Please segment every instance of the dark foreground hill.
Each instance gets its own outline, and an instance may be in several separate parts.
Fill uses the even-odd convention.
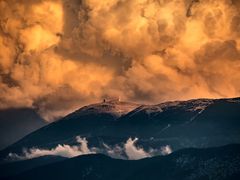
[[[63,180],[67,179],[90,180],[148,180],[177,180],[211,180],[240,180],[240,145],[229,145],[227,146],[214,148],[198,149],[191,148],[177,151],[167,156],[160,156],[134,161],[113,159],[101,154],[81,156],[55,163],[39,167],[33,169],[8,178],[8,180],[33,180],[52,179]]]
[[[63,118],[40,129],[30,134],[11,146],[0,152],[0,159],[5,158],[10,152],[15,153],[21,153],[23,148],[30,148],[34,147],[46,149],[54,148],[59,144],[67,144],[72,145],[76,144],[75,136],[87,137],[89,147],[101,148],[105,144],[112,146],[124,144],[129,137],[138,137],[139,141],[137,143],[146,149],[153,148],[158,149],[167,144],[175,150],[190,147],[203,147],[222,146],[228,144],[240,143],[240,98],[233,99],[200,99],[185,101],[180,101],[163,103],[156,105],[139,105],[131,103],[116,101],[104,102],[83,107]]]
[[[0,179],[3,179],[4,177],[13,176],[20,173],[33,169],[33,168],[45,165],[56,162],[66,159],[67,158],[56,156],[43,156],[36,158],[27,160],[13,161],[8,163],[0,164]]]

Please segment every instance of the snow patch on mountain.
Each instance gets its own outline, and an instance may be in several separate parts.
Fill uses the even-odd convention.
[[[126,114],[141,105],[133,103],[118,101],[119,100],[114,100],[112,101],[105,101],[100,103],[94,104],[87,106],[85,106],[81,108],[74,113],[84,115],[93,114],[110,114],[114,116],[119,117]]]
[[[181,101],[177,101],[167,102],[155,105],[143,105],[137,108],[133,111],[131,112],[129,116],[133,116],[138,113],[141,112],[143,112],[150,115],[150,114],[154,114],[161,113],[171,108],[177,108],[182,109],[186,111],[197,112],[201,113],[208,107],[212,104],[213,104],[213,100],[203,99],[199,99],[197,100]]]
[[[226,101],[232,103],[240,103],[240,98],[235,98],[231,99],[227,99]]]
[[[211,100],[190,100],[192,101],[187,101],[183,103],[183,107],[185,107],[187,111],[195,111],[193,112],[197,111],[201,113],[208,107],[212,104],[213,104],[213,101]]]

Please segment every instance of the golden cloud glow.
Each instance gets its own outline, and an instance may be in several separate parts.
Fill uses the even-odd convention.
[[[240,96],[240,3],[236,0],[160,0],[133,0],[129,1],[117,0],[85,0],[81,1],[75,0],[31,0],[27,1],[17,0],[0,0],[0,108],[19,107],[33,107],[38,108],[39,112],[48,119],[64,114],[86,103],[93,102],[107,96],[121,96],[122,99],[144,103],[158,103],[166,100],[170,100],[209,97],[214,98]]]

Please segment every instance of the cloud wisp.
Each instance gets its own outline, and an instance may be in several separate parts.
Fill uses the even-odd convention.
[[[113,158],[122,159],[136,160],[144,158],[151,157],[157,155],[167,155],[171,153],[172,153],[172,151],[169,145],[161,147],[159,150],[150,148],[150,151],[146,151],[142,148],[137,146],[136,144],[138,140],[138,138],[133,138],[135,139],[130,138],[126,141],[122,147],[120,145],[116,145],[112,147],[108,146],[107,144],[103,144],[103,148],[102,149],[97,147],[89,148],[88,145],[88,141],[84,138],[79,137],[81,136],[76,136],[76,141],[79,145],[73,145],[73,146],[62,144],[64,145],[58,144],[55,148],[49,149],[43,149],[35,148],[25,149],[21,155],[14,153],[9,153],[7,159],[14,160],[22,160],[36,158],[38,157],[50,155],[55,156],[60,156],[68,158],[70,158],[82,155],[101,153],[105,154]]]
[[[60,156],[69,158],[81,155],[96,153],[95,151],[89,149],[88,147],[86,138],[82,138],[79,136],[77,136],[76,139],[77,143],[79,143],[79,145],[73,146],[62,144],[64,145],[58,145],[54,148],[47,150],[49,149],[45,149],[31,148],[29,150],[25,149],[23,152],[23,155],[19,155],[14,153],[9,153],[9,158],[12,159],[20,160],[36,158],[38,157],[50,155],[56,156]]]
[[[124,149],[126,154],[129,160],[130,159],[136,160],[139,159],[148,157],[152,156],[147,152],[145,152],[143,148],[141,148],[137,147],[135,143],[138,141],[138,138],[133,139],[131,138],[130,137],[124,145]]]

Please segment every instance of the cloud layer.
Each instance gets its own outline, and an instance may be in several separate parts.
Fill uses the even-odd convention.
[[[208,97],[212,98],[240,96],[240,47],[239,43],[240,37],[240,3],[236,0],[185,0],[181,1],[175,0],[107,0],[103,1],[89,0],[48,0],[44,1],[40,0],[0,0],[0,108],[19,107],[35,107],[47,120],[52,120],[84,104],[96,101],[107,96],[121,96],[122,99],[144,103],[157,103],[168,100]]]
[[[11,159],[16,160],[22,160],[35,158],[43,156],[52,155],[56,156],[60,156],[69,158],[81,155],[96,153],[95,151],[89,149],[88,147],[86,138],[82,138],[79,136],[77,136],[76,139],[77,143],[79,143],[80,144],[76,146],[64,145],[66,144],[60,145],[62,144],[57,145],[56,147],[49,150],[47,149],[42,149],[34,148],[26,149],[23,151],[23,155],[19,155],[14,153],[9,153],[8,157]]]
[[[131,138],[130,137],[124,145],[124,149],[126,153],[126,154],[128,157],[128,159],[132,159],[135,160],[147,157],[150,157],[150,155],[147,151],[146,153],[143,148],[138,148],[135,144],[138,140],[138,138],[135,138],[134,140]]]
[[[82,155],[91,154],[102,153],[107,155],[113,158],[135,160],[153,156],[158,155],[167,155],[171,153],[172,153],[172,151],[169,145],[161,147],[158,151],[158,149],[151,149],[151,147],[149,151],[146,151],[142,148],[137,146],[136,144],[138,140],[138,138],[133,138],[135,139],[130,138],[125,142],[123,146],[117,145],[111,147],[104,143],[102,148],[92,147],[94,148],[89,148],[88,146],[88,142],[86,138],[82,138],[78,135],[76,138],[77,145],[72,146],[63,144],[64,145],[58,144],[55,148],[49,149],[43,149],[35,148],[25,149],[21,155],[14,153],[9,153],[7,159],[14,160],[22,160],[35,158],[43,156],[51,155],[56,156],[60,156],[69,158]]]

